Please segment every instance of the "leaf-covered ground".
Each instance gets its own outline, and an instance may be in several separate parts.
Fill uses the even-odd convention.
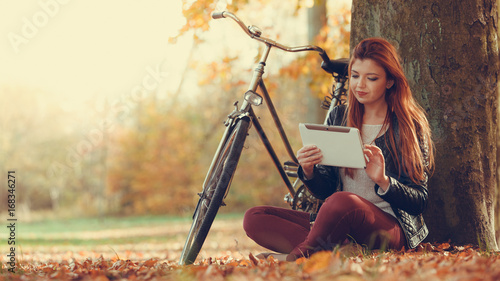
[[[22,248],[22,253],[17,253],[15,273],[8,272],[9,266],[5,253],[0,258],[2,265],[0,280],[426,280],[500,280],[500,261],[498,253],[483,251],[471,246],[457,246],[446,243],[440,244],[424,244],[417,249],[409,251],[367,253],[358,249],[349,253],[337,251],[317,253],[308,259],[300,259],[295,262],[281,262],[271,257],[267,259],[259,259],[254,256],[263,249],[253,244],[241,231],[241,220],[217,221],[199,258],[193,266],[178,266],[179,253],[184,237],[185,225],[167,226],[163,228],[152,227],[153,235],[144,241],[130,244],[104,245],[93,244],[79,245],[66,244],[45,246],[30,245]],[[100,239],[114,237],[132,235],[134,229],[122,229],[118,231],[105,230],[94,232],[92,237],[100,235]],[[163,240],[159,238],[166,235],[169,239]]]

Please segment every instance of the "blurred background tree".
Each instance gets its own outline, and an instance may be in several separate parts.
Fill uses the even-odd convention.
[[[187,215],[192,213],[192,209],[224,127],[222,123],[236,101],[242,97],[262,47],[245,35],[232,21],[213,21],[210,14],[217,9],[224,9],[235,13],[248,23],[261,27],[265,35],[287,45],[299,45],[316,44],[326,49],[331,58],[348,57],[350,18],[350,1],[292,1],[293,5],[283,5],[283,1],[273,0],[248,1],[244,0],[223,1],[202,0],[198,1],[183,1],[183,13],[187,21],[177,36],[171,38],[170,45],[192,37],[186,68],[176,74],[183,76],[176,90],[166,90],[160,87],[144,92],[140,98],[128,94],[116,99],[100,98],[89,101],[82,112],[55,106],[51,100],[42,98],[33,100],[30,93],[37,90],[26,88],[0,88],[2,112],[1,165],[5,170],[19,168],[18,203],[27,221],[30,215],[60,216],[146,215],[150,214]],[[326,111],[320,109],[321,101],[330,91],[332,77],[320,70],[320,58],[316,53],[296,54],[273,51],[271,55],[265,79],[294,149],[299,149],[298,122],[322,122]],[[283,198],[287,191],[269,157],[255,133],[251,130],[241,161],[233,181],[228,205],[222,212],[240,212],[256,204],[285,205]],[[255,109],[271,140],[279,144],[279,134],[271,131],[273,123],[264,105]],[[8,107],[14,97],[18,104],[31,104],[23,109]],[[278,145],[274,149],[287,161],[285,149]],[[6,191],[0,189],[0,195],[5,197]]]
[[[222,122],[232,108],[232,103],[240,98],[245,91],[261,46],[244,36],[240,39],[254,50],[248,49],[251,59],[231,44],[239,39],[212,42],[210,29],[228,24],[238,31],[234,23],[220,21],[211,26],[212,21],[209,17],[216,8],[214,1],[197,1],[184,7],[184,14],[189,18],[179,37],[191,31],[197,43],[192,52],[191,69],[195,71],[202,91],[191,107],[178,104],[175,109],[161,111],[154,101],[137,115],[138,120],[152,119],[147,124],[143,123],[142,130],[132,127],[122,138],[124,146],[117,157],[113,157],[120,164],[112,166],[110,173],[110,187],[113,194],[121,194],[120,210],[130,214],[153,213],[190,213],[203,179],[223,130]],[[263,25],[264,33],[269,33],[284,44],[291,45],[315,43],[326,49],[332,58],[348,56],[350,10],[344,7],[327,16],[326,1],[316,1],[307,6],[300,0],[290,9],[284,8],[279,1],[260,1],[250,4],[245,1],[233,1],[225,10],[236,11],[249,24]],[[292,146],[299,148],[297,124],[306,120],[313,122],[322,122],[325,112],[320,109],[321,100],[329,91],[333,80],[320,69],[320,57],[314,53],[296,56],[274,52],[269,64],[266,80],[277,108],[290,135]],[[232,185],[228,207],[222,211],[239,212],[257,204],[284,205],[283,199],[286,189],[258,138],[252,130]],[[272,121],[264,106],[255,110],[266,128],[272,129]],[[196,56],[208,47],[214,56],[207,60]],[[307,27],[302,37],[290,30],[301,30],[300,26]],[[271,133],[269,138],[279,144],[279,135]],[[166,131],[162,139],[157,136],[162,127]],[[284,148],[277,146],[279,155],[286,155]],[[152,199],[159,204],[147,203]],[[148,163],[152,158],[158,161]]]

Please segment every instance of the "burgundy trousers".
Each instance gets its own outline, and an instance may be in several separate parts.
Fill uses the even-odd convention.
[[[391,215],[383,211],[370,202],[359,196],[348,192],[337,192],[327,198],[319,210],[315,223],[311,226],[309,213],[300,211],[270,206],[260,206],[251,208],[245,213],[243,225],[247,235],[258,244],[275,252],[288,254],[292,257],[308,256],[313,253],[322,250],[331,250],[336,246],[350,240],[359,244],[364,245],[371,249],[400,249],[407,244],[404,233],[397,220]]]

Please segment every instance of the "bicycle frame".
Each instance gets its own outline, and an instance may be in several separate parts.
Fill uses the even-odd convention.
[[[252,38],[262,42],[266,46],[253,73],[252,78],[240,107],[238,109],[238,102],[234,102],[234,108],[224,123],[226,127],[203,184],[203,192],[198,194],[200,198],[193,215],[193,222],[181,254],[180,264],[189,264],[194,262],[203,244],[218,211],[220,206],[225,205],[224,200],[228,193],[250,126],[254,125],[261,140],[270,156],[289,192],[285,197],[285,201],[291,205],[293,209],[300,209],[315,213],[321,204],[319,200],[306,192],[306,188],[298,177],[297,172],[299,165],[279,117],[262,78],[267,60],[272,48],[277,48],[289,52],[317,51],[323,60],[321,67],[327,72],[333,74],[337,83],[337,87],[332,94],[332,101],[329,105],[330,110],[336,105],[340,95],[345,92],[345,61],[330,61],[324,50],[319,47],[311,45],[295,47],[288,47],[261,36],[262,32],[255,26],[246,27],[236,16],[228,12],[222,12],[211,15],[215,19],[229,17],[236,21],[245,32]],[[291,161],[286,162],[282,165],[271,143],[253,110],[253,106],[259,106],[264,99],[279,133],[283,144]],[[293,185],[288,177],[296,178]],[[340,74],[336,77],[334,73]]]
[[[249,116],[258,133],[261,140],[271,157],[290,193],[293,197],[295,195],[295,191],[278,157],[265,132],[253,110],[252,105],[247,99],[243,99],[240,109],[237,108],[237,103],[235,103],[235,107],[236,107],[232,113],[228,115],[228,118],[225,122],[226,128],[209,170],[203,186],[205,187],[209,176],[213,170],[213,166],[220,154],[221,145],[225,142],[231,127],[234,123],[234,120],[243,116]],[[262,78],[266,61],[273,45],[269,43],[266,43],[266,48],[260,59],[254,71],[247,93],[251,93],[258,96],[257,89],[260,89],[264,99],[275,122],[276,127],[279,132],[288,154],[294,163],[298,163],[277,112],[272,101]]]
[[[225,11],[218,13],[214,13],[213,18],[215,19],[228,17],[232,19],[253,39],[263,42],[266,47],[260,58],[255,69],[247,91],[245,94],[256,95],[260,97],[257,93],[258,88],[261,92],[273,119],[280,136],[288,155],[293,163],[298,167],[298,161],[294,153],[276,110],[262,78],[267,59],[272,48],[277,48],[289,52],[317,51],[323,59],[322,67],[325,69],[329,67],[330,60],[324,50],[318,46],[310,45],[294,47],[289,47],[278,43],[268,38],[262,37],[260,29],[254,26],[246,27],[240,19],[231,13]],[[228,118],[225,123],[227,127],[222,138],[206,177],[203,187],[205,187],[208,179],[213,170],[213,166],[219,157],[221,146],[225,141],[236,118],[240,118],[243,116],[249,116],[261,140],[270,156],[289,192],[289,196],[294,197],[296,192],[294,186],[297,182],[292,185],[288,175],[280,161],[263,128],[253,110],[251,102],[245,98],[242,102],[240,109],[238,109],[238,102],[235,103],[235,108]],[[337,82],[337,89],[344,87],[345,79]],[[330,111],[336,103],[334,101],[330,107]],[[260,104],[254,104],[255,107]]]

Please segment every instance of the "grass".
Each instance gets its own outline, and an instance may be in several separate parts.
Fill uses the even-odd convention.
[[[24,222],[20,218],[16,224],[15,250],[18,261],[29,262],[37,262],[60,261],[72,259],[83,260],[101,256],[108,260],[117,257],[122,259],[141,260],[156,258],[178,261],[191,224],[191,217],[153,216],[143,216],[141,217],[114,217],[92,218],[57,219],[48,218],[30,222]],[[222,213],[217,216],[200,253],[200,259],[212,256],[225,256],[230,253],[236,258],[244,258],[250,252],[262,252],[261,248],[248,238],[242,228],[242,214],[226,214]],[[0,248],[1,253],[7,253],[9,249],[7,243],[1,243]],[[0,237],[7,237],[7,227],[0,227]],[[0,263],[6,260],[6,256],[2,254],[0,258]]]
[[[21,218],[16,224],[16,245],[25,246],[89,246],[146,243],[160,243],[175,240],[179,240],[179,236],[183,236],[187,234],[186,228],[191,224],[191,217],[153,216],[139,216],[137,217],[122,217],[86,218],[62,219],[50,219],[32,222],[23,223]],[[221,214],[217,216],[216,221],[221,220],[239,219],[243,216],[240,214]],[[7,237],[6,228],[1,230],[0,235]]]
[[[190,220],[189,218],[161,216],[145,216],[143,217],[125,217],[121,218],[117,217],[91,218],[56,219],[43,220],[35,222],[25,223],[20,222],[19,224],[22,230],[28,232],[51,233],[63,233],[85,231],[93,231],[102,230],[103,228],[114,229],[119,229],[152,225],[160,225],[165,223],[180,222],[186,222]]]
[[[123,244],[150,243],[157,242],[165,242],[169,240],[167,237],[160,238],[156,237],[154,238],[147,236],[134,236],[136,237],[124,238],[114,238],[92,239],[59,238],[57,239],[35,238],[25,238],[18,240],[20,241],[19,245],[26,246],[95,246],[100,245]]]

